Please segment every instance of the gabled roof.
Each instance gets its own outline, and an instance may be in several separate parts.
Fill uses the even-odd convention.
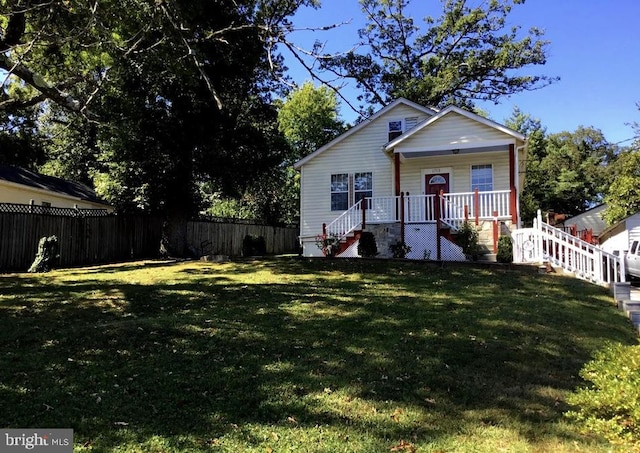
[[[362,121],[347,131],[300,160],[294,164],[294,168],[298,169],[312,159],[316,157],[353,134],[369,125],[371,123],[397,106],[403,104],[414,108],[430,116],[436,114],[437,110],[425,107],[404,98],[399,98],[394,101],[383,108],[370,117]]]
[[[33,188],[53,192],[86,201],[108,205],[107,202],[97,197],[93,189],[83,184],[37,173],[18,167],[0,165],[0,180]]]
[[[471,112],[467,111],[456,106],[450,105],[429,118],[423,121],[410,130],[386,144],[384,149],[387,151],[392,149],[410,137],[446,116],[452,113],[456,113],[469,119],[495,129],[521,141],[525,141],[526,137],[522,134],[496,122]]]

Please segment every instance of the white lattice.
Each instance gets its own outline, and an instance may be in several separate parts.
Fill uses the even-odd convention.
[[[435,223],[421,223],[419,224],[411,224],[405,225],[405,242],[411,247],[411,251],[407,256],[408,259],[421,260],[426,259],[437,260],[437,232]],[[459,246],[445,238],[441,238],[441,259],[445,261],[465,261],[466,257]]]

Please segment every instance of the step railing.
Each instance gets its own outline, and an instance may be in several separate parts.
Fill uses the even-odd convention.
[[[516,230],[512,234],[514,245],[514,262],[525,263],[539,263],[548,262],[568,272],[574,273],[577,277],[602,285],[608,285],[618,282],[624,282],[625,276],[624,261],[620,256],[607,252],[596,246],[573,236],[559,229],[542,222],[540,213],[532,228]]]
[[[336,237],[341,239],[357,229],[362,224],[362,200],[360,200],[327,225],[323,225],[323,235]]]

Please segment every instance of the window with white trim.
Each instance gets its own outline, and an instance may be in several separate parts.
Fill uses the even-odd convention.
[[[484,164],[480,165],[471,165],[471,187],[474,192],[477,188],[481,192],[493,190],[493,172],[491,164]]]
[[[373,172],[358,172],[353,174],[344,173],[331,175],[331,211],[342,211],[347,210],[353,204],[359,201],[364,197],[373,197]]]
[[[360,173],[354,173],[354,202],[357,202],[363,198],[361,197],[372,197],[372,192],[373,178],[371,172],[364,172]]]
[[[348,209],[349,201],[349,175],[346,173],[342,174],[331,174],[331,211],[342,211]]]
[[[388,141],[391,141],[402,134],[404,129],[403,126],[403,121],[401,120],[397,120],[393,121],[389,121],[388,124]]]

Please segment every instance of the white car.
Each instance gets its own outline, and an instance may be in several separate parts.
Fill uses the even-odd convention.
[[[632,277],[640,278],[640,240],[633,240],[630,248],[625,255],[625,261],[626,273]]]

